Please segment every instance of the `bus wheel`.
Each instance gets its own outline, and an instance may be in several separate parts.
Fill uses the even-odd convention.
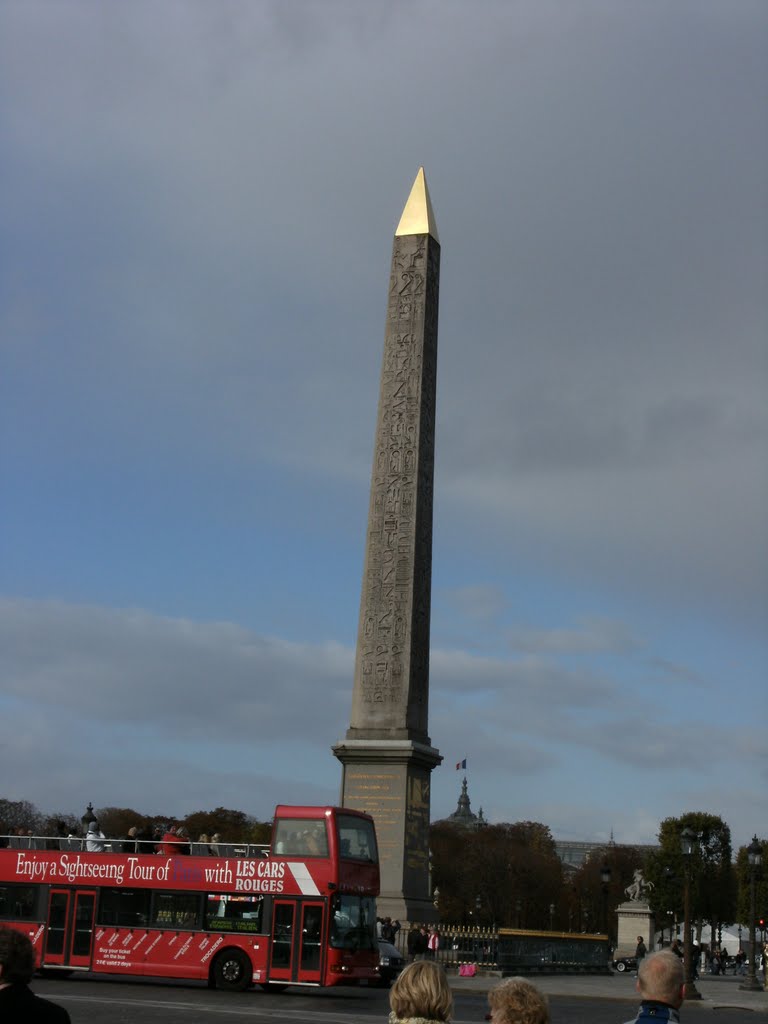
[[[239,950],[233,949],[220,954],[214,965],[214,972],[217,989],[233,991],[242,991],[248,988],[252,979],[252,965],[246,954]]]

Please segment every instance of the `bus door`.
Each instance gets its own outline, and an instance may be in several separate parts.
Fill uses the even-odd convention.
[[[46,936],[43,964],[86,968],[90,967],[93,943],[93,926],[96,896],[96,892],[92,890],[70,890],[51,887],[49,893]]]
[[[316,984],[320,983],[323,964],[323,942],[324,902],[277,900],[273,903],[270,981]]]

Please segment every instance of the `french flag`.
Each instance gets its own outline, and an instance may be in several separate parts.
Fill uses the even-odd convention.
[[[467,760],[465,759],[461,761],[456,763],[456,770],[465,770],[467,766]]]

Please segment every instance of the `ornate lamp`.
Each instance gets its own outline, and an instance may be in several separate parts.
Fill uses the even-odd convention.
[[[756,835],[747,850],[747,854],[750,871],[750,911],[749,934],[749,962],[747,979],[739,986],[742,990],[762,991],[763,987],[756,977],[756,943],[755,939],[756,923],[756,872],[761,863],[762,846]]]
[[[698,844],[699,836],[687,825],[680,834],[681,850],[685,866],[684,883],[684,926],[685,930],[684,941],[685,993],[686,1000],[692,1000],[701,999],[701,995],[696,988],[694,981],[694,971],[692,941],[691,931],[692,927],[690,903],[690,884],[693,853]]]
[[[609,930],[608,923],[608,899],[609,887],[612,876],[612,872],[610,866],[605,862],[601,868],[600,875],[602,886],[602,898],[603,926],[607,935]]]

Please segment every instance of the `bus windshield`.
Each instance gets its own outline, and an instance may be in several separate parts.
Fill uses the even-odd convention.
[[[358,950],[373,950],[377,949],[375,928],[376,920],[376,906],[374,898],[340,894],[333,898],[330,940],[331,947]]]
[[[340,856],[344,859],[356,859],[374,863],[378,862],[375,832],[372,822],[353,816],[340,813],[337,817]]]
[[[325,820],[316,820],[295,818],[281,818],[275,822],[273,838],[273,850],[276,855],[297,856],[328,856],[328,845]]]

